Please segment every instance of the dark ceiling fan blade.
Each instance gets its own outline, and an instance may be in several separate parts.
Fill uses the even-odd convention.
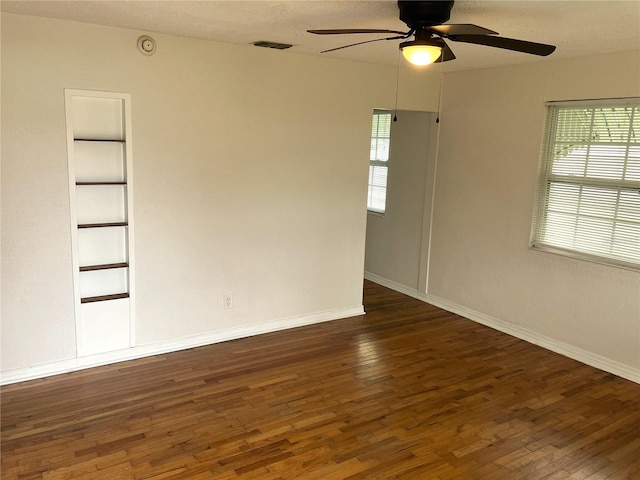
[[[438,63],[450,61],[455,59],[456,58],[453,52],[445,42],[443,40],[442,45],[442,47],[443,51],[440,58],[435,62]]]
[[[494,35],[499,33],[473,24],[443,24],[441,25],[432,26],[427,28],[435,33],[443,36],[456,35]]]
[[[556,47],[552,45],[543,44],[526,41],[488,35],[452,35],[447,37],[449,40],[482,45],[505,49],[542,56],[546,56],[554,52]]]
[[[408,36],[405,35],[401,36],[391,37],[385,38],[381,38],[370,40],[355,43],[342,46],[322,51],[319,53],[325,53],[334,51],[354,46],[369,43],[386,40],[391,40],[408,38],[406,37]]]
[[[392,33],[404,35],[408,32],[403,32],[399,31],[382,29],[322,29],[320,30],[307,30],[308,33],[323,35],[350,34],[359,34],[382,33]]]

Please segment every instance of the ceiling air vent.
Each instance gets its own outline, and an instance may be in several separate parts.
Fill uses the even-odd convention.
[[[252,44],[259,47],[260,47],[276,49],[280,50],[284,50],[292,47],[292,45],[290,44],[284,44],[275,42],[267,41],[257,41]]]

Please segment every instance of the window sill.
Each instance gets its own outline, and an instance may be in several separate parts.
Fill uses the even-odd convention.
[[[594,255],[579,252],[546,245],[529,245],[530,250],[552,254],[597,264],[638,272],[640,271],[640,264],[636,264]]]
[[[367,210],[367,214],[373,216],[379,217],[383,217],[385,216],[385,212],[380,212],[372,210]]]

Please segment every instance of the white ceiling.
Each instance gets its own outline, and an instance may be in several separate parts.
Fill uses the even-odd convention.
[[[377,37],[373,35],[318,36],[306,33],[306,29],[341,28],[377,28],[408,30],[398,18],[397,2],[389,0],[360,1],[356,0],[339,1],[307,0],[273,1],[269,0],[240,1],[232,0],[213,1],[167,0],[106,1],[59,0],[2,0],[2,11],[6,12],[55,18],[205,39],[242,45],[264,40],[294,44],[293,48],[281,53],[294,52],[316,55],[322,50]],[[501,36],[557,45],[557,50],[548,59],[582,56],[640,49],[640,0],[559,0],[458,0],[454,5],[449,23],[473,23],[499,32]],[[449,42],[458,59],[444,64],[447,70],[471,69],[546,60],[541,57],[482,46]],[[324,54],[333,57],[395,65],[398,60],[397,40],[376,42]]]

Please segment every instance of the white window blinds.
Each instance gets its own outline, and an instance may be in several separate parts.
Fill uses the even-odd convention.
[[[531,247],[594,261],[640,270],[640,98],[606,101],[548,103],[547,109],[531,240]]]
[[[368,210],[384,214],[386,206],[386,197],[388,165],[390,142],[391,112],[379,110],[374,110],[372,124],[369,176],[368,187],[368,197],[367,206]]]

